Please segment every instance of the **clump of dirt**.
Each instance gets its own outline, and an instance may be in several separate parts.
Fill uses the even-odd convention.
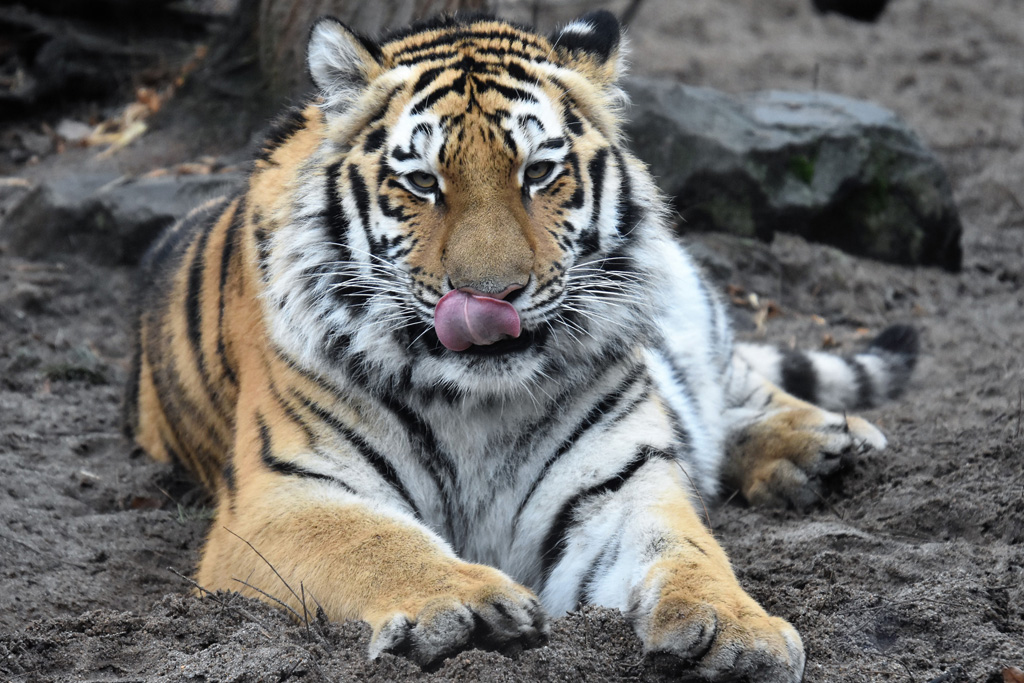
[[[631,31],[636,71],[734,91],[765,88],[823,89],[878,101],[906,118],[947,164],[964,222],[964,269],[960,274],[879,264],[781,235],[771,246],[712,235],[689,236],[728,296],[742,336],[783,345],[851,352],[890,322],[909,322],[922,331],[923,355],[907,395],[867,414],[891,439],[886,452],[868,454],[809,512],[751,509],[731,499],[710,507],[710,524],[729,553],[743,585],[768,609],[798,627],[808,650],[807,681],[1000,681],[1003,667],[1024,663],[1024,195],[1024,41],[1017,4],[1006,0],[904,0],[892,4],[876,26],[817,16],[805,0],[735,2],[650,0],[642,5]],[[229,594],[200,599],[177,573],[189,575],[211,515],[207,498],[174,471],[135,453],[119,434],[119,402],[130,346],[131,271],[77,260],[34,262],[0,253],[0,676],[16,681],[143,680],[275,681],[290,680],[679,680],[673,665],[647,658],[620,613],[587,608],[556,621],[549,645],[513,656],[477,650],[460,654],[429,673],[393,656],[367,662],[368,629],[362,624],[291,623],[279,610]],[[82,154],[49,159],[18,174],[36,177],[88,168]],[[145,136],[131,149],[133,169],[145,159]],[[150,153],[164,165],[173,153],[162,147]]]

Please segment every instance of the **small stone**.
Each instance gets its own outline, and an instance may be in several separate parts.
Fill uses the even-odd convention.
[[[86,124],[72,119],[63,119],[58,125],[56,129],[56,133],[67,142],[74,144],[82,143],[92,132],[92,128]]]
[[[24,130],[17,133],[20,139],[21,147],[30,155],[39,156],[43,156],[49,153],[53,147],[53,140],[47,135]]]

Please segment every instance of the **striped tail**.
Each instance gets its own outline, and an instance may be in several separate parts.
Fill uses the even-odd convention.
[[[799,398],[829,410],[861,409],[876,406],[901,394],[906,387],[917,361],[919,350],[919,335],[915,328],[905,325],[895,325],[885,329],[873,340],[865,351],[849,357],[842,357],[824,352],[784,351],[771,347],[751,344],[737,344],[734,352],[756,371],[787,392]]]

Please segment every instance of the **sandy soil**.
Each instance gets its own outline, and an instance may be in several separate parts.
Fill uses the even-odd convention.
[[[866,334],[894,322],[913,322],[923,333],[923,359],[906,397],[868,414],[891,438],[888,451],[867,455],[818,508],[805,513],[751,509],[733,500],[712,506],[710,520],[750,593],[801,631],[809,654],[806,681],[1000,682],[1003,666],[1024,666],[1024,183],[1024,6],[1019,0],[897,0],[878,25],[867,26],[815,15],[804,0],[648,0],[632,28],[635,70],[732,91],[770,88],[827,90],[874,100],[899,112],[935,150],[948,167],[965,224],[963,273],[904,268],[866,261],[786,236],[767,246],[711,236],[692,236],[722,281],[775,301],[781,313],[757,330],[754,311],[736,305],[737,327],[745,337],[814,348],[854,349]],[[359,623],[294,625],[273,608],[226,594],[205,601],[191,596],[185,578],[192,568],[209,517],[208,500],[179,475],[134,452],[119,436],[119,402],[128,349],[131,273],[78,260],[27,262],[0,251],[0,680],[45,681],[526,680],[678,680],[680,672],[669,663],[645,660],[629,628],[617,613],[591,608],[556,621],[550,645],[512,657],[477,651],[463,653],[428,673],[392,656],[366,663],[367,629]],[[67,172],[77,156],[19,173]]]

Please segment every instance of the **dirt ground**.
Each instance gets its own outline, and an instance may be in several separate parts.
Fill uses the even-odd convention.
[[[709,517],[743,584],[770,611],[791,621],[802,634],[809,655],[805,681],[1001,682],[1003,666],[1024,666],[1024,182],[1024,3],[1018,0],[896,0],[877,26],[816,15],[805,0],[648,0],[631,29],[635,70],[731,91],[817,88],[880,102],[905,118],[946,163],[965,226],[963,271],[958,274],[874,263],[783,235],[768,247],[712,236],[692,236],[722,281],[776,302],[780,314],[755,327],[756,311],[733,308],[742,337],[846,352],[889,323],[910,322],[922,331],[923,357],[906,396],[867,414],[891,439],[886,452],[868,454],[820,506],[806,513],[752,509],[732,499],[712,506]],[[33,263],[0,251],[0,681],[219,681],[352,680],[551,681],[679,680],[671,664],[644,659],[629,627],[616,612],[589,608],[556,621],[549,645],[511,657],[480,651],[465,652],[428,673],[391,656],[366,662],[368,629],[359,623],[295,625],[275,609],[228,594],[198,600],[185,579],[192,569],[210,516],[205,497],[175,473],[135,452],[119,435],[119,404],[129,345],[131,272],[72,258]],[[17,169],[17,175],[36,177],[91,168],[86,155],[67,154]],[[152,152],[163,163],[174,154],[163,148]]]

